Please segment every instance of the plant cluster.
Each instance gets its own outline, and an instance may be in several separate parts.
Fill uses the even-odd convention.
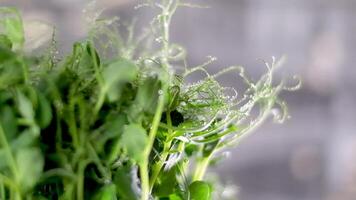
[[[134,26],[127,26],[124,31],[118,29],[118,19],[104,19],[90,9],[86,9],[91,29],[86,38],[73,44],[73,51],[59,59],[54,36],[46,51],[30,55],[24,51],[25,38],[22,19],[16,8],[0,7],[0,199],[20,200],[25,199],[94,199],[107,200],[111,199],[130,200],[140,199],[181,200],[204,200],[213,199],[214,186],[203,179],[209,165],[216,160],[224,149],[236,144],[254,130],[272,113],[278,121],[283,121],[287,116],[285,103],[278,98],[278,94],[285,89],[292,90],[297,88],[286,88],[283,82],[275,86],[272,79],[274,71],[281,63],[274,60],[270,65],[266,63],[267,71],[256,83],[248,79],[242,67],[233,66],[211,75],[205,68],[214,61],[214,57],[199,66],[187,66],[185,49],[177,44],[171,42],[169,36],[169,26],[173,15],[178,7],[195,6],[178,0],[163,0],[159,2],[149,1],[143,5],[161,10],[141,35],[135,34]],[[241,94],[232,88],[222,86],[216,79],[227,73],[234,73],[246,83],[247,89]],[[193,73],[204,73],[206,77],[194,83],[188,83],[186,78]],[[279,115],[276,111],[276,107],[282,111]]]

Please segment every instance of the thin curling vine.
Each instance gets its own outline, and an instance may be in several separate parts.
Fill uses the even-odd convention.
[[[96,9],[94,3],[89,4],[84,11],[90,30],[86,38],[73,44],[72,52],[61,56],[57,53],[57,43],[54,30],[51,40],[32,53],[28,53],[21,15],[15,8],[0,7],[0,196],[0,200],[49,199],[106,200],[110,199],[127,200],[198,200],[221,199],[218,183],[206,181],[205,175],[210,164],[228,148],[236,145],[255,130],[271,115],[276,122],[282,122],[288,118],[287,106],[278,96],[282,90],[294,91],[300,87],[300,81],[293,87],[287,87],[282,80],[278,85],[274,79],[274,73],[284,61],[273,58],[271,63],[265,63],[267,71],[257,82],[250,80],[241,66],[230,66],[212,75],[207,68],[217,59],[209,56],[206,62],[198,66],[189,66],[186,57],[187,52],[182,46],[171,42],[169,28],[175,12],[181,7],[203,7],[178,0],[163,0],[159,1],[148,1],[136,8],[148,7],[159,12],[140,35],[134,22],[126,25],[116,18],[104,18]],[[236,74],[235,78],[243,80],[246,90],[238,91],[234,88],[221,86],[218,79],[228,73]],[[195,73],[203,73],[206,77],[193,83],[186,80]]]

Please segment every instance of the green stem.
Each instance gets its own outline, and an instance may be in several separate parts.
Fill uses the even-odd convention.
[[[169,149],[170,151],[172,141],[171,140],[164,142],[163,152],[159,159],[159,161],[154,165],[151,178],[150,179],[150,190],[151,192],[153,188],[156,180],[169,154]],[[168,134],[169,136],[172,135],[172,131],[173,132],[171,128],[172,126],[172,122],[170,114],[170,111],[167,111],[166,114],[167,123],[168,127]]]
[[[63,183],[64,190],[63,199],[75,199],[76,192],[75,189],[75,182],[72,182],[72,180],[66,181],[66,179]]]
[[[21,66],[23,70],[23,72],[24,80],[25,84],[30,84],[28,83],[29,81],[28,72],[28,68],[25,64],[24,62],[20,62],[22,63]]]
[[[149,178],[148,165],[148,161],[142,161],[139,167],[140,167],[140,171],[141,185],[141,200],[148,200],[149,198],[150,193],[149,188]]]
[[[169,154],[169,150],[171,145],[171,142],[168,142],[164,144],[164,149],[160,159],[153,167],[152,172],[152,174],[150,178],[150,190],[151,192],[153,188],[157,178],[163,167],[165,162],[166,161]]]
[[[54,177],[62,177],[69,180],[75,180],[76,178],[75,174],[72,172],[66,169],[62,168],[54,168],[56,169],[51,169],[44,172],[41,177],[40,180],[41,181],[43,181],[49,178]]]
[[[71,135],[73,142],[74,145],[77,150],[78,148],[79,150],[80,146],[78,135],[78,128],[77,126],[75,117],[76,117],[75,109],[75,105],[76,103],[74,99],[72,98],[71,98],[69,103],[70,113],[68,118],[69,118],[68,122],[69,126],[69,132]],[[71,95],[72,97],[72,94]]]
[[[113,164],[118,157],[119,153],[120,155],[121,146],[120,141],[121,143],[121,139],[120,137],[116,139],[113,145],[113,147],[109,154],[108,158],[108,162],[106,162],[110,165]]]
[[[80,162],[78,167],[77,182],[77,190],[76,192],[77,196],[77,200],[84,200],[84,173],[85,169],[89,162],[86,160],[82,162]]]
[[[158,104],[153,121],[151,129],[149,135],[148,143],[145,149],[144,154],[144,160],[140,163],[141,181],[142,193],[141,200],[149,200],[150,190],[153,184],[152,183],[150,188],[148,165],[149,161],[149,156],[152,149],[153,145],[160,122],[161,116],[164,108],[165,96],[167,92],[167,89],[172,78],[170,77],[162,82],[162,87],[163,95],[160,96]],[[178,4],[175,4],[173,8],[171,8],[173,1],[169,1],[169,2],[161,12],[167,16],[163,16],[162,25],[162,33],[163,41],[161,62],[163,67],[168,74],[170,69],[169,56],[169,25],[171,21],[172,16]],[[158,166],[157,168],[162,168]],[[161,170],[156,169],[159,171]]]
[[[0,143],[3,148],[4,148],[7,155],[7,161],[9,162],[9,166],[15,180],[17,181],[18,179],[18,171],[15,159],[13,154],[12,153],[11,148],[7,140],[3,127],[0,122]],[[20,193],[17,187],[16,183],[10,182],[8,183],[13,183],[14,186],[17,190],[15,194],[15,199],[21,199]],[[2,180],[7,180],[3,177],[1,177]]]
[[[261,108],[263,111],[254,121],[254,123],[250,125],[243,129],[239,130],[239,134],[235,134],[232,138],[226,141],[219,143],[219,144],[216,149],[216,150],[220,150],[227,147],[239,144],[239,142],[249,136],[253,133],[254,133],[256,129],[260,127],[266,119],[270,116],[270,112],[273,107],[275,104],[275,99],[271,99],[265,106],[263,109]]]
[[[5,199],[5,187],[2,180],[0,182],[0,199]]]
[[[111,175],[110,173],[105,167],[102,163],[100,158],[94,148],[90,142],[88,142],[88,148],[90,157],[91,157],[97,166],[99,171],[106,181],[107,180],[111,180]]]
[[[165,99],[165,95],[168,88],[164,85],[162,88],[163,92],[163,94],[159,96],[158,106],[157,106],[148,138],[148,142],[145,148],[144,153],[144,158],[140,164],[141,181],[142,193],[141,200],[148,200],[149,198],[150,193],[149,174],[148,166],[149,162],[149,156],[151,152],[154,142],[158,128],[161,118],[162,113],[164,108]]]
[[[7,186],[11,189],[10,191],[14,192],[16,195],[16,193],[19,194],[20,192],[19,188],[18,187],[15,182],[11,179],[7,177],[0,173],[1,192],[1,195],[5,195],[5,186]],[[4,197],[3,199],[5,199]]]
[[[95,72],[95,74],[96,80],[97,80],[100,87],[99,98],[94,108],[94,116],[95,118],[101,108],[105,100],[106,92],[104,88],[104,80],[101,73],[101,69],[99,65],[98,66],[98,61],[96,56],[96,52],[94,48],[94,45],[93,38],[92,38],[89,43],[90,43],[89,48],[90,46],[90,52],[92,56],[92,60]],[[92,35],[91,37],[93,37]]]
[[[163,52],[162,58],[162,62],[167,68],[170,66],[169,63],[170,45],[169,47],[170,33],[169,28],[172,18],[172,17],[176,10],[178,6],[178,2],[174,3],[172,2],[174,1],[169,1],[164,7],[163,12],[162,10],[163,15],[162,22],[162,32],[161,34],[163,38],[162,54]]]
[[[101,74],[101,70],[99,64],[98,66],[98,62],[95,49],[94,50],[94,45],[93,38],[90,42],[90,52],[92,56],[92,60],[95,72],[95,75],[98,82],[100,86],[104,85],[104,80]]]
[[[106,95],[106,91],[103,88],[105,87],[101,87],[98,99],[94,108],[94,112],[95,110],[94,116],[96,116],[100,110],[102,106],[104,103]]]
[[[194,173],[193,177],[193,181],[198,181],[203,180],[205,174],[209,165],[210,161],[211,155],[210,156],[201,158],[197,163]]]

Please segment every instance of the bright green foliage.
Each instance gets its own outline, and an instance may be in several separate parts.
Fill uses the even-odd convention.
[[[39,179],[39,178],[42,173],[43,168],[44,164],[40,150],[37,148],[23,148],[19,150],[18,150],[16,154],[16,163],[18,167],[17,172],[18,178],[18,182],[21,186],[21,187],[25,192],[33,188]]]
[[[191,183],[189,187],[189,191],[191,200],[211,200],[211,190],[210,185],[202,181],[196,181],[192,183]]]
[[[137,167],[136,167],[132,165],[126,165],[121,167],[116,171],[114,176],[113,181],[116,186],[116,188],[119,199],[127,200],[134,199],[139,199],[140,195],[140,190],[138,186],[138,172]]]
[[[138,69],[136,65],[130,61],[125,59],[119,59],[115,61],[110,63],[109,63],[103,72],[104,83],[103,87],[102,92],[107,94],[109,100],[112,101],[117,101],[120,97],[119,95],[124,86],[125,83],[133,81],[137,76],[138,72]]]
[[[113,184],[109,184],[104,186],[103,186],[93,198],[93,199],[98,200],[117,200],[116,191],[116,186]]]
[[[214,74],[207,72],[206,67],[213,62],[214,58],[199,66],[191,67],[187,65],[185,49],[177,44],[171,43],[169,36],[169,26],[174,13],[178,7],[194,6],[177,0],[163,0],[156,3],[149,1],[144,5],[162,10],[153,20],[142,35],[135,35],[134,26],[128,26],[126,32],[117,29],[117,19],[100,19],[98,14],[89,17],[91,29],[87,38],[74,43],[72,52],[59,58],[56,49],[55,37],[45,52],[38,51],[36,55],[27,55],[24,50],[24,33],[22,20],[17,10],[13,8],[0,8],[0,200],[38,199],[89,200],[146,200],[150,199],[167,200],[208,200],[213,198],[214,186],[203,181],[205,173],[210,164],[218,157],[221,150],[235,144],[248,135],[273,113],[276,120],[282,121],[287,117],[286,106],[278,97],[279,92],[286,89],[293,90],[297,88],[286,88],[283,82],[276,86],[273,85],[273,72],[281,63],[273,60],[272,64],[266,64],[268,71],[258,82],[249,81],[241,66],[233,66]],[[228,72],[237,74],[246,84],[247,90],[239,94],[233,88],[223,87],[216,79]],[[206,74],[206,78],[193,83],[187,82],[187,77],[197,72]],[[282,111],[281,115],[276,114],[279,107]],[[180,73],[177,69],[184,69]]]
[[[5,7],[1,7],[0,10],[0,34],[2,35],[2,39],[1,39],[7,47],[11,47],[16,50],[22,48],[22,47],[24,43],[24,36],[22,20],[20,15],[18,11],[14,8]],[[11,46],[10,44],[9,42],[11,42]]]
[[[126,125],[124,128],[123,134],[120,139],[120,143],[123,148],[126,152],[128,156],[136,162],[138,163],[142,161],[144,158],[143,156],[145,147],[147,144],[147,140],[148,140],[146,132],[144,128],[139,125],[135,124],[129,124],[131,125]]]

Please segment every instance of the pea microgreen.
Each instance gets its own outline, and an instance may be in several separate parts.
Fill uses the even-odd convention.
[[[181,7],[201,7],[178,0],[164,0],[160,1],[148,1],[138,7],[150,7],[160,12],[140,35],[134,25],[128,25],[123,29],[118,29],[120,21],[116,18],[106,19],[93,10],[93,4],[86,9],[90,30],[86,38],[73,44],[73,51],[60,57],[56,49],[55,30],[52,40],[44,50],[29,54],[24,51],[25,39],[23,24],[20,14],[15,8],[0,7],[0,200],[42,199],[145,200],[151,199],[170,200],[207,200],[213,197],[214,186],[203,179],[208,167],[227,148],[237,144],[252,132],[271,115],[279,122],[283,122],[288,116],[286,105],[278,96],[281,91],[298,89],[299,85],[289,88],[283,83],[275,84],[273,73],[284,61],[273,59],[270,64],[265,63],[267,71],[257,82],[250,80],[241,66],[232,66],[214,74],[205,69],[214,62],[216,58],[210,57],[202,65],[190,67],[187,63],[185,49],[179,45],[171,42],[169,29],[172,18],[176,10]],[[247,89],[241,92],[231,87],[225,87],[216,79],[227,74],[236,74],[236,78],[243,80]],[[189,76],[196,73],[203,73],[206,77],[193,83],[188,80]]]

